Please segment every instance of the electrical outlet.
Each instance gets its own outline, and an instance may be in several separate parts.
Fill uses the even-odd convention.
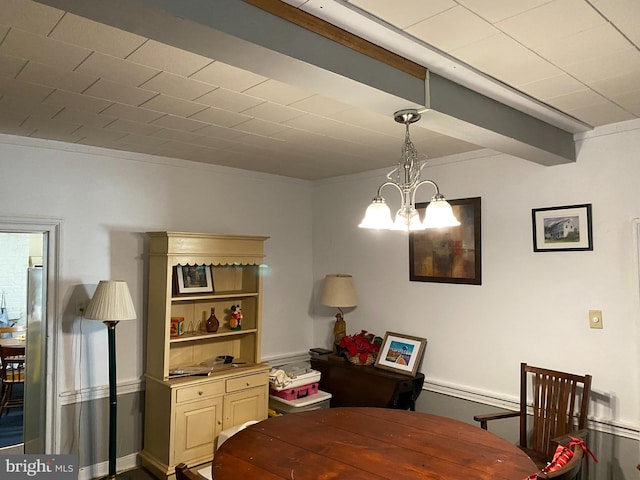
[[[595,329],[602,329],[603,327],[602,315],[602,311],[600,310],[589,310],[589,322],[590,328]]]
[[[83,316],[86,306],[84,301],[78,301],[76,305],[76,315],[79,316]]]

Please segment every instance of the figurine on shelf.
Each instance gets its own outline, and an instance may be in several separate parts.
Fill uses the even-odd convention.
[[[241,330],[242,327],[241,322],[242,318],[243,318],[241,306],[239,305],[232,305],[230,309],[232,313],[231,318],[229,324],[231,330]]]

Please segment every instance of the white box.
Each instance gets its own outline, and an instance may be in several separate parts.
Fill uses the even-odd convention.
[[[269,407],[274,410],[281,413],[293,413],[314,410],[322,408],[328,408],[332,394],[320,390],[316,394],[294,400],[287,400],[271,395],[269,399]]]
[[[321,375],[321,371],[311,370],[311,371],[297,376],[293,378],[291,382],[283,386],[277,386],[270,385],[270,389],[271,388],[277,391],[281,391],[287,389],[295,388],[309,384],[319,382]]]

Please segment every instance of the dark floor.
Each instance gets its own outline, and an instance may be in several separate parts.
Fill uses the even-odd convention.
[[[151,473],[142,467],[137,468],[121,472],[118,472],[118,477],[122,477],[120,480],[158,480]]]

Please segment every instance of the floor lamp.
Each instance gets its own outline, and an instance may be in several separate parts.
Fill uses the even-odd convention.
[[[116,361],[115,328],[120,320],[136,320],[136,314],[130,293],[126,281],[100,281],[93,296],[86,309],[84,315],[87,319],[103,321],[108,329],[109,377],[109,400],[110,404],[109,415],[109,472],[106,478],[110,480],[118,478],[116,474],[116,442],[117,408]]]

